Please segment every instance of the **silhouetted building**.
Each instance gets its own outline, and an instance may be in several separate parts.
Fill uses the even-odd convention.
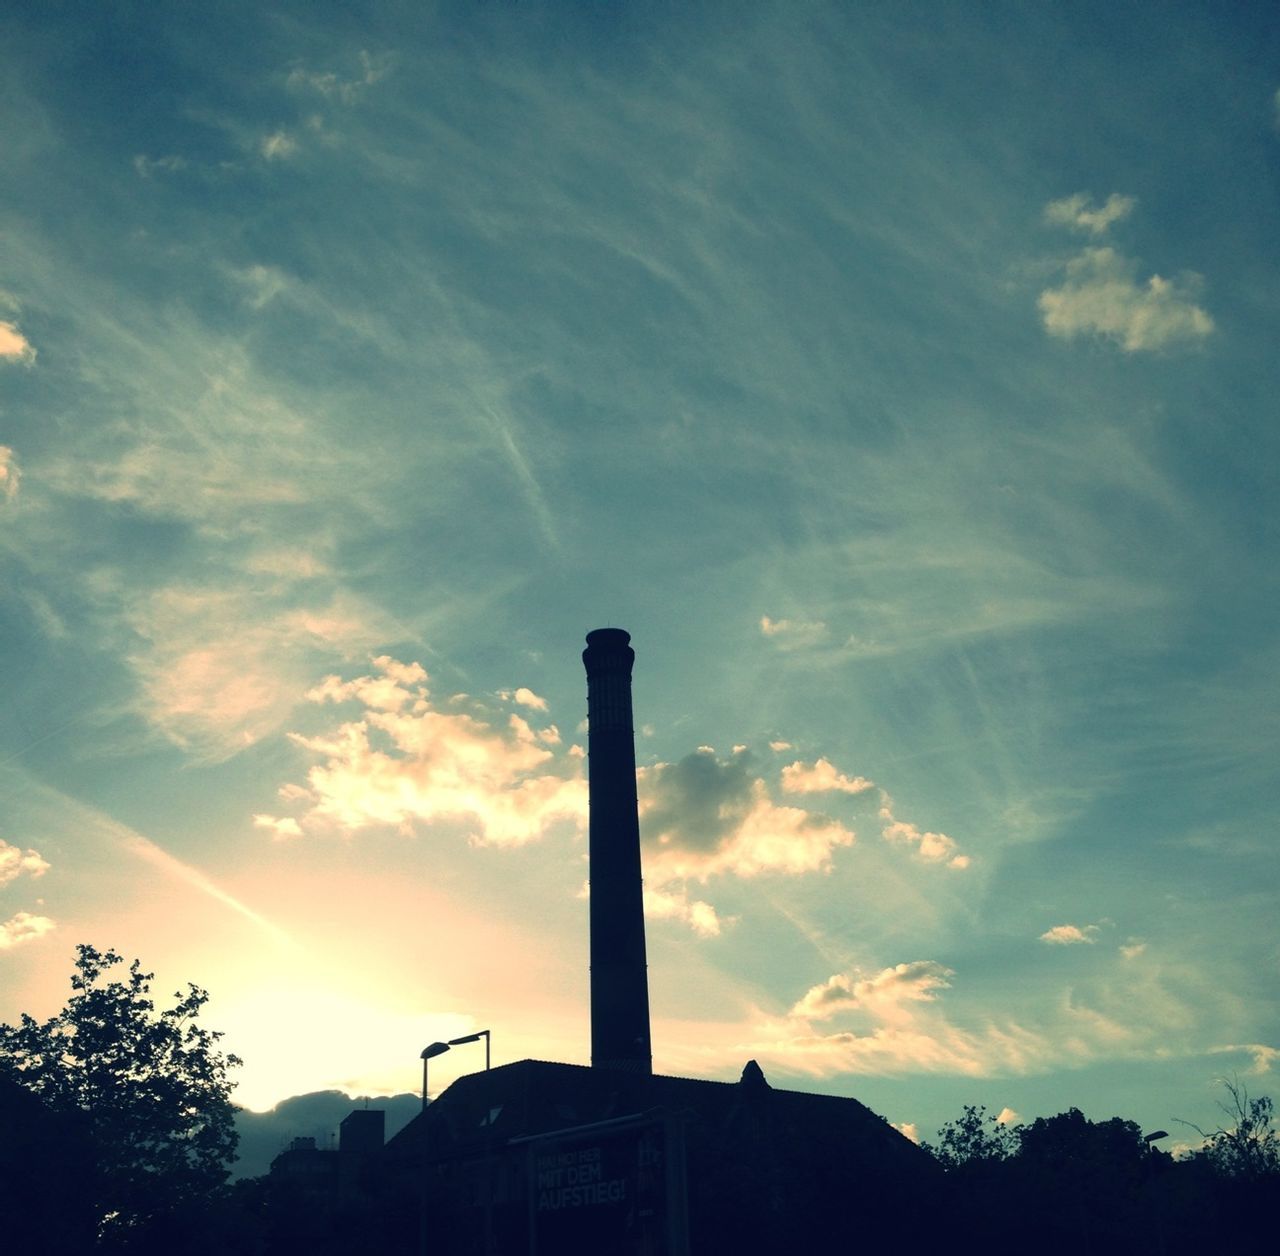
[[[634,655],[628,633],[615,627],[589,632],[583,658],[588,681],[588,762],[590,813],[589,825],[591,1057],[592,1065],[650,1072],[652,1066],[631,688]]]
[[[17,1252],[40,1252],[55,1256],[77,1256],[92,1249],[98,1220],[86,1185],[95,1171],[95,1150],[87,1117],[57,1112],[17,1082],[0,1073],[0,1235],[6,1250]]]
[[[352,1111],[341,1122],[339,1128],[339,1153],[350,1155],[369,1155],[381,1150],[385,1140],[385,1111],[365,1108]]]
[[[422,1181],[431,1249],[452,1254],[662,1256],[725,1252],[737,1256],[829,1247],[833,1233],[855,1242],[922,1240],[931,1232],[932,1217],[923,1204],[939,1190],[940,1172],[931,1157],[855,1099],[773,1089],[752,1061],[737,1084],[527,1060],[460,1078],[387,1145],[388,1160],[403,1181]]]
[[[725,1252],[739,1256],[802,1250],[881,1243],[923,1251],[933,1237],[942,1175],[933,1158],[856,1100],[773,1089],[752,1060],[736,1084],[652,1075],[631,687],[634,655],[627,632],[612,627],[589,632],[583,658],[589,682],[591,1063],[588,1067],[527,1060],[460,1078],[387,1144],[384,1162],[387,1179],[419,1192],[416,1230],[383,1228],[388,1248],[433,1250],[464,1256],[673,1256]]]

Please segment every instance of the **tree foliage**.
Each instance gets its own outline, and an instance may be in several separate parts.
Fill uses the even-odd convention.
[[[1017,1151],[1018,1140],[1015,1128],[1001,1123],[996,1116],[989,1116],[985,1106],[966,1105],[960,1117],[940,1127],[938,1144],[926,1146],[945,1169],[950,1170],[1005,1161]]]
[[[79,945],[71,982],[73,992],[64,1009],[42,1023],[25,1014],[17,1026],[0,1024],[0,1070],[59,1114],[83,1114],[95,1163],[91,1189],[102,1243],[126,1245],[150,1226],[204,1200],[225,1182],[236,1142],[229,1070],[241,1061],[216,1049],[222,1035],[197,1024],[208,993],[194,985],[174,994],[173,1006],[158,1011],[151,996],[152,977],[135,959],[123,974],[115,971],[125,962],[117,952]]]

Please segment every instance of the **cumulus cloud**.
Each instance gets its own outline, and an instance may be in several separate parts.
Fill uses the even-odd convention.
[[[37,939],[55,928],[55,921],[48,917],[20,911],[0,926],[0,950],[8,949]]]
[[[997,1115],[995,1119],[996,1123],[1000,1125],[1013,1125],[1017,1123],[1019,1118],[1019,1113],[1005,1105]]]
[[[0,445],[0,500],[10,501],[16,496],[21,476],[13,449],[7,446]]]
[[[307,695],[316,704],[356,704],[363,710],[331,730],[309,735],[293,732],[290,739],[320,760],[308,772],[306,790],[295,787],[292,796],[307,807],[294,821],[302,832],[321,823],[352,831],[383,825],[404,829],[443,820],[466,825],[476,843],[515,845],[534,840],[559,819],[582,825],[586,812],[586,788],[577,758],[567,755],[558,763],[538,731],[514,713],[504,722],[471,700],[451,700],[447,710],[438,709],[428,686],[430,677],[421,666],[384,655],[373,659],[374,672],[347,680],[329,675]],[[293,835],[283,819],[264,815],[261,825],[279,836]]]
[[[1100,927],[1093,924],[1082,926],[1063,924],[1052,927],[1040,936],[1039,940],[1051,944],[1059,945],[1090,944],[1095,942]]]
[[[665,890],[645,887],[643,899],[645,915],[652,919],[674,919],[687,924],[697,936],[705,938],[721,935],[723,922],[712,905],[702,900],[691,900],[686,889],[682,887],[672,890]]]
[[[959,852],[957,843],[944,833],[923,831],[915,824],[898,820],[895,816],[893,799],[882,790],[879,816],[885,822],[882,831],[883,838],[892,844],[902,844],[913,850],[917,857],[926,863],[941,863],[958,871],[970,867],[970,857]]]
[[[920,1140],[917,1124],[913,1122],[904,1122],[900,1123],[893,1123],[893,1127],[914,1143],[919,1144]]]
[[[50,868],[50,864],[35,850],[29,848],[25,851],[0,838],[0,888],[22,876],[40,877]]]
[[[826,636],[827,626],[824,621],[807,621],[785,618],[775,620],[766,615],[761,617],[759,624],[761,632],[766,638],[771,638],[781,649],[798,649],[817,644]]]
[[[14,322],[0,320],[0,360],[6,360],[28,365],[35,361],[36,351]]]
[[[302,836],[302,830],[297,820],[292,817],[275,817],[268,814],[256,814],[253,818],[255,827],[269,829],[277,840],[285,840]]]
[[[1121,945],[1119,949],[1122,956],[1126,959],[1133,959],[1143,954],[1147,949],[1147,943],[1137,938],[1131,938],[1126,943]]]
[[[1085,232],[1097,236],[1105,233],[1112,224],[1128,216],[1137,204],[1135,198],[1114,193],[1100,206],[1095,206],[1090,196],[1085,193],[1077,193],[1071,196],[1049,203],[1044,210],[1044,218],[1047,223]]]
[[[949,988],[953,971],[934,961],[921,960],[889,967],[869,977],[863,977],[856,973],[834,975],[825,982],[810,989],[792,1008],[791,1015],[809,1020],[824,1020],[844,1012],[855,1010],[869,1011],[885,1019],[893,1019],[904,1003],[934,1001],[937,990]]]
[[[1173,344],[1202,341],[1214,330],[1213,319],[1194,300],[1201,281],[1191,274],[1175,282],[1154,274],[1142,283],[1136,277],[1136,264],[1109,247],[1089,247],[1066,264],[1066,279],[1060,287],[1043,290],[1037,301],[1046,331],[1065,340],[1091,334],[1117,343],[1127,352],[1154,351]]]
[[[764,780],[751,771],[751,756],[744,751],[722,760],[709,748],[703,747],[674,764],[658,764],[639,773],[641,828],[649,847],[645,871],[661,884],[674,880],[700,880],[725,872],[748,878],[765,873],[799,874],[827,870],[836,847],[852,845],[855,834],[838,821],[820,813],[774,804]]]
[[[860,776],[848,777],[838,771],[827,758],[820,758],[810,766],[799,760],[783,768],[781,774],[781,785],[784,792],[791,793],[843,792],[850,794],[859,794],[874,787],[872,782]]]
[[[546,699],[538,695],[529,688],[522,686],[512,690],[505,690],[499,691],[499,697],[507,701],[513,701],[519,705],[525,706],[538,711],[545,711],[549,708]]]

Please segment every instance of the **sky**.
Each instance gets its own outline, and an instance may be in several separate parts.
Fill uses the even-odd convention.
[[[243,1060],[237,1100],[256,1111],[310,1091],[413,1092],[426,1043],[490,1028],[494,1059],[588,1060],[584,633],[608,624],[631,631],[656,1069],[730,1080],[754,1057],[774,1085],[853,1096],[925,1139],[970,1103],[1021,1121],[1075,1107],[1187,1136],[1176,1117],[1213,1126],[1223,1076],[1275,1094],[1280,1067],[1277,834],[1280,31],[1258,5],[542,3],[427,4],[38,5],[4,18],[0,257],[0,1021],[60,1008],[79,941],[140,957],[162,993],[192,981],[211,992],[204,1019]],[[431,1061],[432,1092],[482,1064],[475,1045]]]

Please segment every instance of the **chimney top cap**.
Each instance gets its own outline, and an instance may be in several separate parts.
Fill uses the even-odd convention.
[[[596,629],[586,634],[586,641],[588,646],[598,649],[621,649],[627,647],[630,641],[630,633],[620,628],[609,627]]]

